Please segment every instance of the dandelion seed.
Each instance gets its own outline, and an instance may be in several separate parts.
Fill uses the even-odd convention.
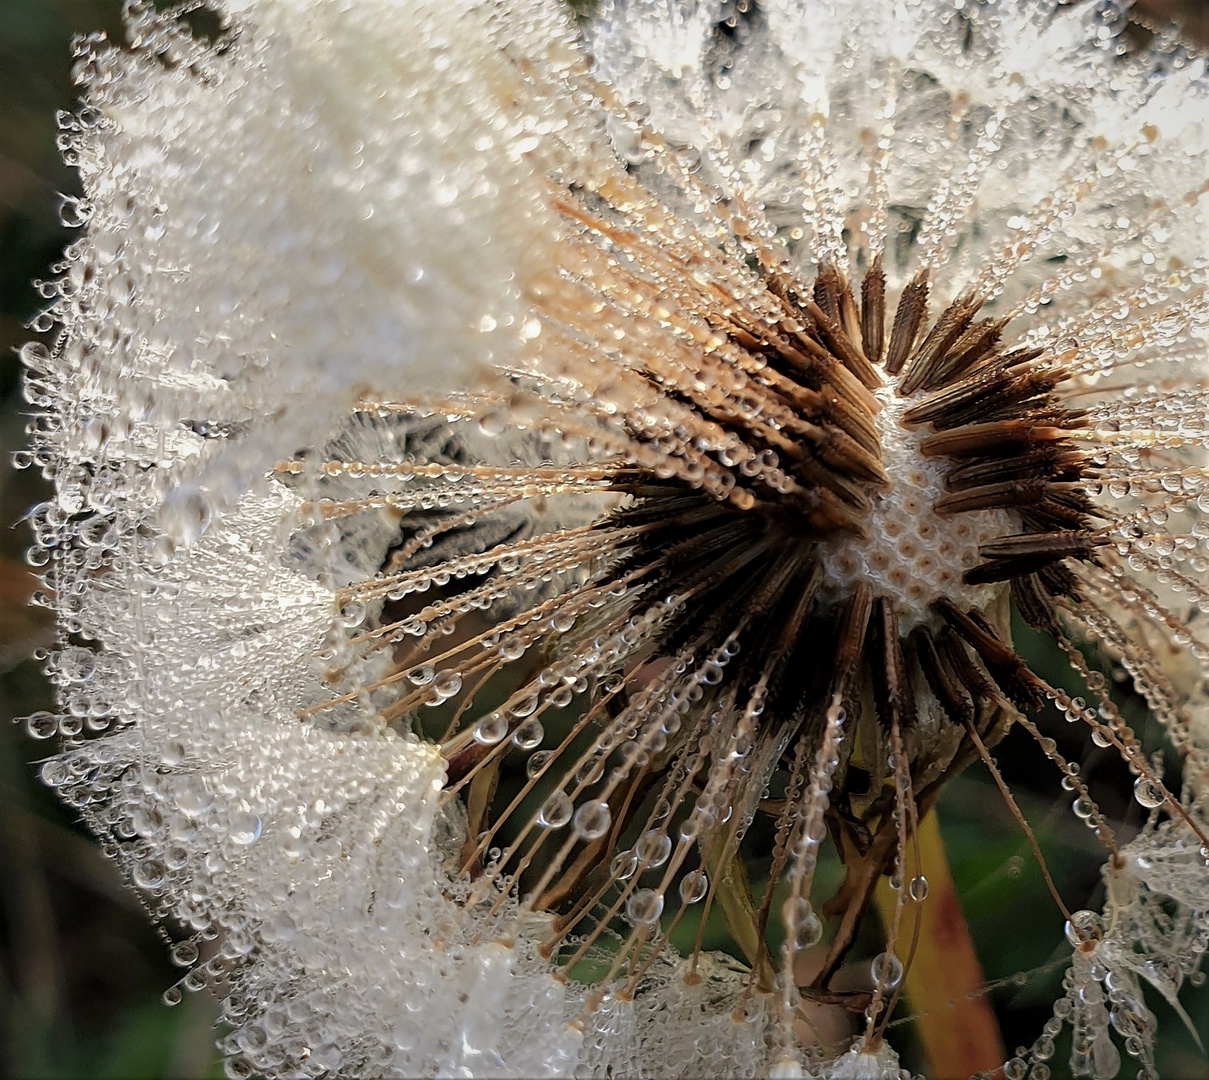
[[[1073,960],[1053,1024],[1071,1024],[1078,1075],[1115,1076],[1122,1049],[1154,1074],[1154,1026],[1140,980],[1174,1002],[1206,936],[1205,616],[1208,597],[1204,63],[1165,38],[1130,56],[1107,8],[909,6],[606,4],[583,29],[547,5],[330,5],[263,1],[228,5],[217,40],[194,40],[172,16],[133,7],[129,50],[85,41],[79,62],[91,104],[66,127],[91,201],[87,236],[69,252],[52,315],[66,330],[55,352],[27,347],[31,391],[47,410],[34,437],[60,496],[33,516],[64,639],[49,667],[62,692],[64,750],[43,775],[88,817],[162,915],[217,941],[194,983],[223,987],[231,1069],[271,1074],[380,1073],[896,1075],[885,1027],[910,963],[908,907],[929,902],[913,837],[947,780],[981,760],[1036,845],[989,751],[1015,725],[1043,748],[1106,855],[1105,915],[1065,907]],[[1151,823],[1126,846],[1042,724],[1049,705],[1123,757]],[[1115,663],[1164,726],[1185,767],[1182,789],[1166,787],[1083,648]],[[880,878],[897,883],[897,905],[864,989],[846,998],[832,986]],[[1056,643],[1091,702],[1032,671],[1011,642],[1010,612]],[[669,946],[676,927],[721,909],[743,961]],[[857,1021],[833,1046],[805,1021],[813,1002],[849,1002]],[[829,844],[846,868],[838,894],[820,895],[815,870]],[[1004,1072],[1044,1069],[1055,1030]],[[768,866],[762,893],[749,888],[747,862]],[[771,839],[753,856],[753,822]]]

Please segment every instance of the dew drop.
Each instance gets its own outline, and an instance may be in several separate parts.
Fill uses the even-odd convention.
[[[801,950],[810,948],[821,940],[823,929],[821,921],[815,912],[809,900],[800,896],[789,896],[782,905],[782,916],[787,932],[792,935],[794,947]]]
[[[573,809],[573,804],[565,792],[560,791],[553,794],[546,800],[538,814],[538,823],[549,828],[560,828],[564,826],[571,820]]]
[[[479,721],[474,730],[474,739],[482,745],[495,745],[506,737],[509,727],[507,720],[499,712],[493,712]]]
[[[529,716],[536,710],[539,703],[538,693],[534,692],[527,695],[511,706],[509,711],[517,718],[523,718]]]
[[[874,982],[888,990],[893,990],[899,985],[903,976],[903,964],[896,955],[890,952],[882,952],[873,959],[870,970]]]
[[[703,899],[707,892],[709,884],[707,874],[700,869],[692,871],[683,877],[679,886],[679,891],[682,901],[686,904],[696,903]]]
[[[635,849],[640,861],[649,869],[657,868],[663,865],[671,854],[672,842],[669,836],[659,830],[650,830],[641,837]]]
[[[172,962],[178,966],[185,967],[189,966],[197,961],[199,954],[198,946],[193,941],[183,941],[174,946],[171,951]]]
[[[536,751],[531,755],[526,763],[526,775],[531,779],[537,776],[554,756],[554,751]]]
[[[457,694],[462,688],[462,676],[455,671],[445,670],[435,677],[432,684],[432,690],[442,701]]]
[[[520,658],[524,654],[525,648],[524,642],[518,637],[513,636],[505,639],[500,645],[498,651],[500,656],[506,660],[515,660]]]
[[[626,904],[626,916],[631,923],[636,926],[650,926],[657,922],[662,913],[664,902],[662,894],[652,889],[640,889],[630,896]]]
[[[262,822],[259,816],[248,811],[237,811],[231,814],[228,825],[228,835],[234,843],[242,845],[249,845],[257,841],[261,834]]]
[[[58,724],[59,718],[56,714],[45,711],[40,711],[32,714],[26,718],[25,724],[28,734],[35,739],[43,740],[51,738],[58,732]]]
[[[625,850],[617,854],[613,859],[610,865],[610,876],[617,881],[625,881],[633,876],[638,866],[638,858],[632,850]]]
[[[365,604],[359,601],[353,600],[344,603],[340,610],[340,621],[346,628],[354,628],[362,624],[366,618],[367,610]]]
[[[1078,947],[1089,941],[1094,941],[1101,938],[1103,926],[1099,915],[1089,910],[1081,910],[1073,913],[1065,925],[1065,932],[1067,939],[1073,946]]]
[[[1142,807],[1153,809],[1163,805],[1166,800],[1160,788],[1153,782],[1145,777],[1138,777],[1134,784],[1134,798]]]
[[[158,890],[163,887],[165,878],[165,867],[161,862],[155,859],[148,859],[141,862],[135,863],[131,875],[132,882],[139,888],[151,891]]]
[[[416,686],[425,686],[432,682],[436,676],[435,669],[430,665],[423,665],[414,669],[408,674],[407,678],[409,682]]]
[[[603,767],[604,763],[600,754],[594,754],[580,767],[576,774],[576,780],[581,784],[586,786],[597,782],[603,774]]]
[[[573,829],[580,838],[587,841],[595,840],[605,835],[611,823],[611,812],[607,803],[594,800],[583,804],[574,812]]]
[[[519,749],[526,750],[534,749],[541,743],[544,736],[544,728],[539,720],[533,719],[525,722],[518,727],[513,735],[513,742]]]

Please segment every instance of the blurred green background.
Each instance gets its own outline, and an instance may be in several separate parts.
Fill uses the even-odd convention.
[[[22,561],[27,538],[18,521],[29,507],[47,496],[38,475],[0,468],[0,651],[0,709],[15,722],[0,724],[0,1076],[19,1078],[149,1078],[221,1076],[213,1049],[216,1004],[205,995],[190,995],[174,1010],[163,1006],[159,995],[180,976],[138,902],[72,816],[35,782],[37,761],[49,748],[26,737],[19,719],[51,702],[31,652],[52,639],[44,612],[24,606],[33,581]],[[71,36],[99,28],[119,36],[121,0],[0,0],[0,437],[5,455],[24,444],[24,417],[14,347],[33,336],[25,327],[41,302],[30,281],[47,275],[67,239],[58,219],[58,194],[76,191],[75,177],[58,162],[54,112],[74,106],[69,72]],[[990,992],[1009,1050],[1036,1037],[1060,984],[1065,949],[1061,922],[1021,837],[985,773],[975,769],[952,785],[939,807],[945,843],[987,979],[1004,983]],[[1087,831],[1071,814],[1054,770],[1026,738],[1011,737],[997,756],[1045,851],[1059,888],[1074,907],[1099,904],[1098,854]],[[1079,732],[1064,732],[1063,753],[1082,763],[1107,814],[1131,831],[1141,816],[1133,801],[1116,793],[1129,783],[1110,754],[1096,750]],[[1160,1071],[1165,1080],[1209,1077],[1209,1065],[1171,1010],[1152,1000],[1165,1031]],[[1151,0],[1145,14],[1160,21],[1179,13],[1190,35],[1209,42],[1209,0]],[[1199,1030],[1209,1038],[1209,991],[1190,989],[1184,999]],[[1020,644],[1040,671],[1056,662],[1025,639]],[[1061,1050],[1053,1063],[1055,1079],[1066,1075]],[[1133,719],[1146,726],[1139,705],[1125,701]],[[1011,977],[1027,972],[1023,986]],[[1127,1060],[1121,1076],[1135,1072]]]

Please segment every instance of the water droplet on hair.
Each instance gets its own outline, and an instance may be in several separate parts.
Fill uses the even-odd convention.
[[[499,712],[493,712],[479,721],[474,730],[473,735],[476,741],[483,745],[495,745],[506,737],[509,727],[507,720]]]
[[[626,904],[626,916],[631,923],[636,926],[649,926],[657,922],[662,913],[664,902],[663,895],[652,889],[640,889],[630,896]]]
[[[581,839],[589,841],[598,839],[606,834],[611,823],[611,812],[607,803],[594,800],[582,804],[575,812],[573,822],[574,831]]]
[[[1098,914],[1089,910],[1081,910],[1073,913],[1065,925],[1065,933],[1068,941],[1077,948],[1089,942],[1093,942],[1101,938],[1103,927],[1102,920]]]
[[[632,877],[638,867],[638,858],[632,850],[625,850],[615,855],[610,865],[610,876],[617,881],[624,881]]]
[[[544,737],[544,728],[540,721],[535,719],[527,721],[519,726],[514,733],[513,742],[519,749],[528,750],[536,748],[541,742]]]
[[[658,868],[666,862],[672,850],[672,841],[666,834],[656,830],[650,830],[641,837],[635,849],[639,859],[649,869]]]
[[[543,805],[538,815],[538,823],[544,826],[552,828],[560,828],[564,826],[571,820],[573,809],[573,804],[565,792],[560,791],[551,795]]]
[[[1134,798],[1142,807],[1153,809],[1163,805],[1166,800],[1162,791],[1155,783],[1145,777],[1138,777],[1134,784]]]
[[[693,870],[682,879],[679,886],[679,891],[682,901],[686,904],[696,903],[703,899],[708,891],[709,883],[706,873],[701,870]]]
[[[903,964],[896,955],[890,952],[884,952],[877,955],[873,960],[870,967],[871,975],[875,983],[888,990],[893,990],[898,986],[903,977]]]

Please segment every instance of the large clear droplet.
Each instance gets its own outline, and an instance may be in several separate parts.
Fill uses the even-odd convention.
[[[1073,913],[1065,925],[1065,934],[1071,945],[1077,947],[1098,941],[1101,937],[1103,932],[1103,924],[1099,914],[1089,910],[1080,910]]]
[[[560,828],[564,826],[571,820],[573,809],[573,804],[565,792],[560,791],[551,795],[542,806],[538,816],[538,821],[541,825],[552,828]]]
[[[649,926],[657,922],[663,910],[664,900],[663,895],[652,889],[641,889],[632,894],[626,904],[626,916],[634,926]]]
[[[708,890],[709,884],[708,878],[705,872],[700,870],[693,870],[680,881],[679,890],[682,901],[686,904],[696,903],[703,899]]]
[[[529,750],[536,748],[541,742],[544,737],[544,728],[540,721],[534,719],[522,723],[516,730],[513,736],[513,740],[518,749]]]
[[[871,963],[871,975],[875,983],[887,990],[893,990],[899,985],[903,977],[903,964],[896,955],[890,952],[884,952],[877,955]]]
[[[617,881],[624,881],[633,876],[637,868],[638,862],[636,854],[631,850],[625,850],[617,854],[613,859],[610,865],[610,876]]]
[[[635,849],[638,856],[648,869],[658,868],[666,862],[671,853],[672,845],[671,839],[666,834],[656,830],[650,830],[641,837]]]
[[[575,832],[581,839],[589,841],[595,840],[605,835],[609,828],[611,821],[611,812],[606,802],[593,800],[585,803],[576,810],[573,821],[573,828]]]
[[[504,739],[508,732],[509,726],[507,721],[499,712],[493,712],[479,721],[474,730],[474,739],[482,745],[495,745]]]
[[[1160,788],[1152,781],[1144,777],[1138,777],[1134,784],[1134,798],[1142,806],[1149,809],[1157,808],[1165,803],[1166,799]]]

